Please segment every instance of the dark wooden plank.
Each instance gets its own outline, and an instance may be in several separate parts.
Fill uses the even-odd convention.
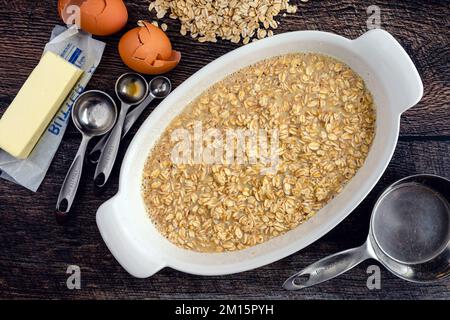
[[[323,238],[301,252],[280,261],[254,271],[222,277],[203,277],[188,275],[167,268],[151,279],[137,280],[128,275],[113,258],[102,241],[95,224],[95,211],[101,203],[111,197],[117,190],[119,165],[115,168],[110,186],[103,191],[96,190],[92,183],[93,167],[87,167],[74,210],[75,218],[66,228],[55,224],[53,212],[60,186],[79,144],[80,136],[71,125],[45,180],[38,193],[34,194],[6,181],[0,181],[0,298],[174,298],[315,299],[367,299],[450,299],[450,281],[437,284],[419,285],[403,282],[382,269],[382,290],[370,292],[365,285],[368,262],[335,280],[301,292],[290,293],[281,289],[281,282],[293,272],[326,255],[362,243],[366,236],[371,208],[378,194],[388,185],[398,179],[411,174],[427,172],[450,177],[450,134],[448,17],[449,5],[447,1],[372,1],[382,9],[382,27],[392,33],[402,44],[416,63],[425,85],[425,95],[421,102],[402,116],[401,138],[393,160],[385,174],[367,199],[345,221]],[[2,36],[0,43],[0,72],[4,81],[0,82],[0,115],[4,111],[37,62],[54,25],[60,22],[55,8],[56,1],[17,0],[3,7],[0,13],[0,29]],[[300,11],[280,18],[281,26],[278,32],[312,29],[334,32],[354,39],[366,31],[367,2],[346,0],[324,1],[312,0],[308,3],[299,3]],[[183,52],[183,62],[169,75],[176,87],[205,64],[239,46],[225,42],[214,44],[201,44],[181,36],[176,22],[165,19],[175,48]],[[113,93],[114,79],[127,70],[118,57],[116,49],[119,35],[102,39],[108,43],[102,63],[89,86]],[[74,292],[65,289],[66,269],[68,264],[78,264],[82,269],[82,290]],[[152,18],[147,12],[148,0],[127,1],[130,13],[129,29],[137,19]],[[131,138],[130,136],[119,154],[121,159]]]
[[[27,192],[11,183],[2,182],[0,200],[0,271],[0,297],[17,298],[220,298],[326,299],[368,298],[383,299],[413,299],[450,298],[450,281],[426,285],[411,284],[398,279],[382,268],[382,290],[369,291],[366,286],[366,267],[374,262],[369,262],[334,280],[301,292],[291,293],[281,289],[281,282],[295,271],[329,254],[361,244],[365,240],[372,207],[377,197],[387,185],[406,175],[427,172],[450,177],[450,163],[447,158],[450,151],[450,142],[436,141],[400,142],[391,164],[377,186],[363,203],[341,224],[323,238],[302,251],[282,260],[257,270],[234,275],[218,277],[203,277],[184,274],[167,268],[150,279],[142,280],[132,278],[118,264],[110,254],[100,237],[95,224],[95,209],[115,192],[118,182],[115,174],[110,186],[104,194],[97,193],[89,179],[84,179],[77,202],[74,208],[75,219],[66,227],[57,226],[52,215],[58,190],[66,170],[66,159],[76,146],[68,145],[58,155],[51,169],[52,174],[46,179],[37,195]],[[66,270],[68,264],[80,265],[82,272],[82,290],[74,292],[65,288]],[[86,177],[92,176],[92,168],[88,168]]]

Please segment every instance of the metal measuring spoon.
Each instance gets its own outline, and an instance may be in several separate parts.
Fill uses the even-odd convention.
[[[144,77],[135,73],[126,73],[119,78],[116,83],[116,94],[121,102],[121,108],[118,120],[107,140],[103,151],[100,156],[96,169],[94,177],[97,186],[101,187],[105,185],[108,180],[114,165],[117,155],[123,131],[124,123],[127,114],[131,106],[139,104],[145,99],[148,91],[148,84]]]
[[[167,97],[170,93],[172,89],[171,81],[167,77],[159,76],[152,79],[149,84],[149,94],[141,104],[133,109],[126,117],[123,129],[122,140],[127,134],[149,104],[155,99],[163,99]],[[93,163],[97,163],[101,153],[102,153],[107,140],[109,136],[104,136],[95,146],[91,151],[88,158]]]
[[[430,282],[440,280],[450,275],[450,180],[434,175],[415,175],[403,179],[390,186],[380,197],[374,207],[372,214],[368,239],[364,245],[329,256],[307,267],[300,272],[292,276],[284,283],[283,287],[288,290],[295,290],[305,288],[331,279],[349,270],[363,261],[370,258],[377,260],[396,276],[412,282]]]
[[[60,191],[56,208],[59,215],[62,216],[66,215],[70,210],[76,195],[82,173],[83,165],[87,146],[91,138],[105,134],[112,129],[117,118],[117,107],[113,99],[105,93],[97,90],[91,90],[80,95],[72,107],[71,114],[72,119],[76,127],[83,137],[81,144],[73,162],[67,174]]]

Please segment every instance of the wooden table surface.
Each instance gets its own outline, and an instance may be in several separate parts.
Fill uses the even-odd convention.
[[[141,280],[133,278],[122,269],[110,253],[101,238],[95,223],[96,209],[117,191],[119,169],[117,164],[108,187],[100,192],[94,188],[92,181],[93,167],[89,166],[82,181],[74,211],[75,217],[65,228],[55,224],[54,209],[59,189],[78,147],[81,137],[71,123],[43,184],[35,194],[7,181],[0,181],[0,298],[101,299],[135,298],[196,299],[264,299],[450,299],[450,281],[424,285],[413,284],[398,279],[382,268],[380,290],[369,290],[366,285],[367,267],[375,262],[366,262],[336,279],[300,292],[286,292],[281,287],[282,281],[294,272],[324,256],[361,244],[366,238],[372,206],[382,190],[396,180],[411,174],[430,173],[450,177],[450,114],[449,23],[450,5],[448,1],[391,1],[387,0],[359,1],[342,0],[328,1],[311,0],[308,4],[298,1],[299,11],[280,18],[280,27],[276,33],[297,30],[320,30],[336,33],[353,39],[367,31],[367,6],[372,4],[380,6],[382,27],[394,35],[411,56],[422,77],[424,85],[424,96],[421,102],[402,116],[400,138],[392,161],[376,187],[355,211],[337,227],[321,239],[300,252],[257,270],[222,277],[204,277],[185,274],[171,269],[164,269],[152,278]],[[4,112],[37,62],[54,25],[61,23],[56,13],[56,1],[17,0],[3,4],[0,13],[0,75],[0,115]],[[204,65],[239,46],[228,42],[198,43],[178,33],[178,23],[168,19],[169,33],[175,48],[183,53],[182,63],[168,75],[177,86]],[[104,90],[112,94],[115,79],[127,69],[120,60],[116,49],[120,35],[101,39],[107,42],[104,58],[88,87]],[[147,12],[148,0],[127,0],[130,16],[129,30],[139,19],[154,18]],[[78,265],[81,269],[82,289],[71,291],[66,288],[66,270],[68,265]],[[126,139],[118,158],[123,156],[132,135]]]

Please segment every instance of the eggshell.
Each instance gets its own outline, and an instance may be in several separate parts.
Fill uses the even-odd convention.
[[[170,41],[166,34],[159,28],[150,23],[144,21],[142,27],[137,27],[127,32],[121,39],[119,43],[119,53],[123,61],[128,67],[137,72],[145,74],[154,75],[162,74],[168,72],[177,66],[181,59],[181,53],[177,51],[172,50],[172,46]]]
[[[79,27],[85,31],[100,36],[105,36],[113,34],[121,30],[126,24],[128,20],[128,12],[123,0],[58,0],[58,10],[60,15],[65,23],[73,23],[73,16],[72,18],[73,13],[68,7],[72,5],[79,6],[80,10],[80,23]]]

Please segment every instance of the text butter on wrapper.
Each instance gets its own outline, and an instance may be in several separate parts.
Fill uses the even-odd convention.
[[[56,26],[53,31],[51,40],[46,46],[44,52],[44,60],[47,52],[52,52],[83,71],[83,73],[76,84],[72,89],[65,100],[58,108],[59,110],[50,122],[29,156],[25,159],[19,159],[13,156],[4,150],[0,150],[0,177],[11,181],[21,185],[34,192],[38,189],[44,178],[58,148],[70,119],[70,112],[74,103],[77,98],[84,90],[100,62],[104,51],[105,45],[103,42],[93,39],[91,35],[78,30],[75,26],[68,29],[66,27]],[[33,103],[28,108],[34,108]],[[16,125],[19,127],[23,124],[19,123]],[[23,156],[26,153],[18,154]]]

